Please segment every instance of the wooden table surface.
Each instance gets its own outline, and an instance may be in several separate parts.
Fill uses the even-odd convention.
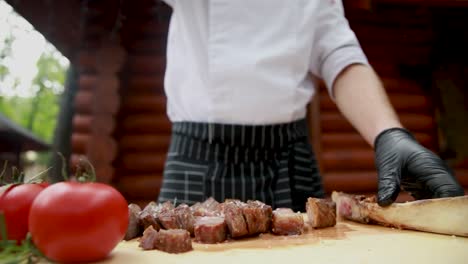
[[[139,247],[136,240],[121,242],[114,250],[108,259],[99,263],[191,263],[216,264],[237,263],[241,264],[250,263],[262,264],[279,263],[285,264],[310,263],[389,263],[393,264],[418,263],[468,264],[468,238],[450,236],[360,224],[347,221],[339,221],[335,227],[308,231],[303,235],[291,237],[274,236],[269,234],[263,234],[256,238],[245,239],[227,242],[215,245],[208,245],[193,243],[194,251],[180,254],[169,254],[158,250],[144,251]]]

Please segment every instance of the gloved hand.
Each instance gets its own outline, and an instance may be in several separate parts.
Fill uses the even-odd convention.
[[[448,197],[464,195],[464,191],[445,162],[432,152],[420,145],[409,131],[399,128],[393,128],[382,131],[376,138],[374,146],[375,152],[375,162],[378,173],[378,205],[385,206],[392,204],[395,200],[400,192],[400,188],[408,192],[416,199],[422,199]]]

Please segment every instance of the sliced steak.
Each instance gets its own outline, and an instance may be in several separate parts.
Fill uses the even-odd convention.
[[[178,225],[180,229],[184,229],[188,231],[192,236],[194,233],[194,229],[195,219],[189,206],[185,204],[180,204],[177,208],[173,209],[176,216]]]
[[[248,201],[246,205],[242,207],[242,211],[246,222],[249,235],[252,235],[269,232],[271,223],[272,215],[272,210],[271,206],[265,204],[259,201]]]
[[[174,209],[174,205],[169,201],[166,202],[161,204],[157,204],[156,202],[150,202],[139,214],[140,225],[145,229],[150,225],[153,226],[154,229],[159,230],[162,228],[159,218],[160,214],[171,210]]]
[[[159,214],[158,219],[159,222],[164,229],[179,229],[179,225],[176,213],[174,209],[170,210],[167,210]]]
[[[233,238],[242,237],[249,234],[245,220],[243,214],[243,208],[246,204],[239,201],[228,201],[224,202],[223,211],[226,223],[229,230],[230,236]]]
[[[302,234],[304,227],[304,221],[302,215],[299,213],[295,213],[292,209],[288,208],[278,208],[273,211],[272,222],[272,232],[278,235],[297,235]]]
[[[167,201],[161,204],[159,204],[160,209],[159,210],[160,212],[164,212],[168,210],[171,210],[175,208],[174,204],[170,201]]]
[[[151,250],[155,248],[155,242],[158,232],[150,225],[144,230],[143,235],[139,240],[139,247],[140,247],[144,250]]]
[[[180,253],[187,252],[193,249],[190,234],[187,230],[181,229],[162,230],[157,233],[154,245],[156,249],[170,253]]]
[[[157,216],[159,212],[161,207],[157,203],[153,202],[149,202],[145,207],[138,215],[140,226],[142,226],[144,230],[146,230],[148,226],[152,226],[155,230],[159,230],[161,228],[157,220]]]
[[[226,240],[226,225],[224,217],[212,216],[207,216],[203,217],[200,217],[196,220],[194,228],[195,240],[200,243],[213,244],[222,242]]]
[[[213,216],[220,215],[220,210],[219,205],[221,204],[212,197],[210,197],[202,203],[197,203],[193,205],[192,205],[191,209],[193,214],[193,216]]]
[[[124,240],[129,240],[137,237],[141,235],[141,233],[142,229],[140,225],[139,214],[141,211],[141,207],[136,204],[129,204],[128,207],[128,216],[129,220],[127,230],[125,235]]]
[[[306,205],[306,210],[309,224],[314,228],[321,228],[335,226],[336,224],[336,203],[328,200],[315,198],[308,198]]]

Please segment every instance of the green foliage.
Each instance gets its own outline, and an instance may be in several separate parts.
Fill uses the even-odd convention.
[[[51,142],[56,124],[57,116],[59,112],[59,103],[61,95],[63,91],[66,73],[66,68],[60,63],[57,52],[53,50],[43,51],[43,53],[37,61],[37,67],[38,71],[31,84],[32,89],[35,94],[31,97],[21,97],[17,96],[7,97],[0,97],[0,112],[15,122],[31,131],[40,138],[47,142]],[[3,70],[0,66],[0,79],[3,74],[8,75],[8,67]]]
[[[5,77],[9,74],[9,70],[7,65],[5,63],[5,58],[11,56],[12,52],[12,44],[14,40],[14,36],[10,34],[10,35],[6,37],[3,41],[3,47],[1,51],[0,49],[0,81],[3,81]]]
[[[33,81],[33,87],[37,88],[36,96],[32,98],[30,113],[28,116],[26,127],[40,137],[48,142],[51,142],[59,111],[59,102],[61,93],[63,90],[65,79],[65,70],[53,53],[43,53],[37,63],[38,72]]]

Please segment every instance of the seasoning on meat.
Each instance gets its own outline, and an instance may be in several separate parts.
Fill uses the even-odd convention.
[[[161,225],[164,229],[179,229],[179,224],[177,218],[177,216],[174,209],[170,210],[168,210],[160,213],[158,216],[158,220]]]
[[[178,229],[164,230],[162,229],[157,233],[154,245],[156,249],[170,253],[181,253],[190,251],[193,249],[190,234],[187,230],[182,229]]]
[[[232,200],[224,202],[224,206],[223,210],[225,218],[225,221],[229,230],[230,236],[233,238],[241,237],[249,234],[245,220],[243,214],[243,208],[246,204],[239,201]]]
[[[158,222],[157,221],[157,216],[161,208],[158,204],[154,202],[149,202],[145,207],[139,214],[138,216],[141,227],[142,226],[144,230],[146,230],[148,226],[152,226],[155,230],[159,230],[161,228]]]
[[[157,235],[158,231],[157,231],[150,225],[144,230],[143,235],[139,240],[139,247],[140,247],[144,250],[151,250],[155,248],[155,242]]]
[[[191,211],[192,209],[193,216],[216,216],[221,214],[220,208],[219,205],[221,204],[212,197],[210,197],[202,203],[197,203],[191,206]]]
[[[208,244],[213,244],[222,242],[226,240],[226,231],[227,227],[226,226],[224,217],[214,216],[206,216],[204,217],[200,217],[196,220],[194,228],[195,240],[198,242]]]
[[[242,206],[244,218],[246,222],[249,235],[254,235],[269,232],[271,223],[272,214],[272,210],[271,206],[265,204],[259,201],[255,201],[249,200],[246,205]]]
[[[129,221],[126,233],[124,239],[125,240],[129,240],[137,237],[140,236],[142,230],[140,225],[140,221],[138,216],[141,211],[141,207],[136,204],[132,204],[132,203],[128,205],[128,217]]]
[[[304,227],[304,221],[302,215],[299,213],[295,213],[292,209],[288,208],[278,208],[273,211],[272,222],[272,232],[278,235],[297,235],[302,234]]]
[[[306,204],[306,210],[308,218],[308,221],[311,227],[316,228],[322,228],[334,226],[336,225],[336,204],[335,202],[323,199],[313,198],[309,197]]]
[[[192,236],[194,233],[194,229],[195,219],[189,206],[185,204],[181,204],[174,209],[174,215],[175,213],[177,219],[177,223],[180,229],[184,229],[188,231]]]
[[[161,224],[159,221],[159,215],[164,212],[172,210],[175,206],[169,201],[166,202],[161,204],[157,204],[156,202],[152,202],[148,203],[146,207],[140,212],[138,216],[140,221],[140,225],[145,229],[150,225],[156,230],[160,230],[161,228]]]

